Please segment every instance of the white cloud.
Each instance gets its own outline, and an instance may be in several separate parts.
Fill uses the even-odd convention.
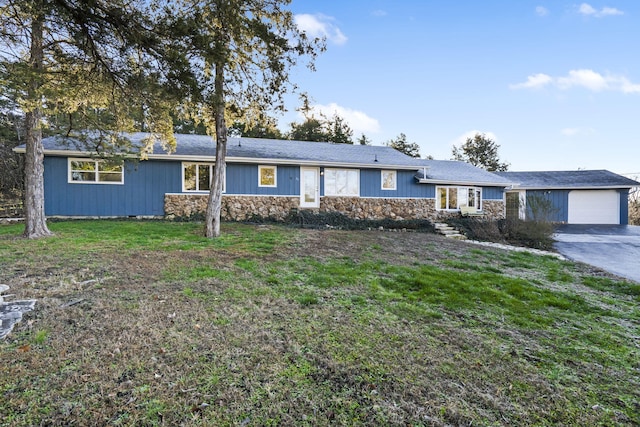
[[[610,82],[612,82],[611,78],[607,78],[592,70],[584,69],[579,70],[571,70],[566,77],[558,77],[555,81],[557,86],[561,89],[569,89],[575,86],[587,88],[592,91],[598,92],[607,89]]]
[[[624,15],[624,12],[618,9],[609,7],[603,7],[602,9],[598,10],[593,7],[587,3],[582,3],[578,8],[578,13],[579,13],[585,16],[590,16],[598,18],[609,16]]]
[[[548,15],[549,12],[548,9],[542,6],[537,6],[535,10],[535,11],[537,15],[542,17]]]
[[[341,45],[345,44],[348,39],[340,29],[334,22],[334,18],[321,14],[317,14],[313,15],[309,14],[297,14],[294,18],[295,22],[299,29],[301,31],[312,37],[323,37],[334,44]]]
[[[380,17],[387,16],[387,12],[385,10],[377,9],[379,10],[375,10],[371,13],[373,16]]]
[[[589,69],[580,69],[578,70],[571,70],[566,76],[554,77],[542,73],[529,76],[525,82],[516,84],[509,85],[510,89],[536,89],[548,86],[554,86],[561,90],[567,90],[576,87],[584,88],[594,92],[609,91],[615,91],[629,94],[640,93],[640,84],[631,82],[627,77],[608,74],[604,75]]]
[[[526,82],[517,84],[511,84],[509,87],[513,89],[540,88],[549,84],[552,83],[553,79],[551,76],[541,73],[539,73],[528,77]]]
[[[570,137],[579,136],[586,136],[591,135],[595,133],[595,130],[592,128],[565,128],[560,131],[562,135]]]
[[[354,132],[354,136],[358,136],[362,133],[369,135],[370,134],[379,133],[381,128],[378,120],[369,116],[364,112],[341,106],[335,103],[331,103],[327,105],[318,104],[311,106],[311,113],[321,114],[330,119],[336,114],[346,121],[346,122]],[[299,117],[303,118],[302,114],[299,112]]]
[[[492,140],[497,143],[497,136],[492,132],[486,132],[478,130],[471,130],[462,134],[452,141],[450,142],[451,146],[460,146],[465,143],[468,138],[473,138],[477,134],[485,135],[487,138]]]

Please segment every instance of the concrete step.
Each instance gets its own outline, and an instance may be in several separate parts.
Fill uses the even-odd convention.
[[[445,237],[457,240],[467,240],[467,237],[461,234],[453,234],[451,235],[446,235]]]
[[[461,234],[458,230],[452,229],[440,229],[437,231],[441,234],[446,235],[452,235]]]
[[[467,239],[460,231],[449,225],[445,223],[435,223],[434,225],[436,232],[440,234],[446,236],[444,237],[460,240],[465,240]]]

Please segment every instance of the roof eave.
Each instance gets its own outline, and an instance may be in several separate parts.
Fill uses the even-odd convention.
[[[331,162],[325,162],[313,160],[282,159],[272,158],[235,157],[231,156],[226,158],[227,163],[249,163],[260,164],[265,163],[283,165],[298,165],[303,166],[326,167],[361,168],[372,169],[418,170],[424,167],[417,165],[407,165],[376,163]],[[147,160],[165,160],[199,162],[215,162],[216,156],[190,155],[160,154],[147,154]],[[92,157],[99,153],[90,153],[85,151],[52,149],[45,149],[43,154],[53,156],[80,157]],[[17,153],[26,153],[25,147],[17,147],[12,150]],[[128,157],[135,158],[138,156],[130,155]]]
[[[481,186],[502,187],[507,187],[515,185],[510,183],[505,183],[478,181],[470,181],[454,180],[432,179],[428,179],[420,178],[418,181],[419,183],[430,184],[456,185],[464,185]]]
[[[227,157],[227,162],[240,163],[266,163],[284,165],[298,165],[303,166],[326,167],[362,168],[373,169],[386,169],[409,170],[419,170],[423,166],[415,165],[387,164],[383,163],[364,163],[344,162],[309,160],[290,159],[268,158],[238,157]]]
[[[615,189],[629,189],[635,186],[626,184],[624,185],[617,185],[599,186],[595,185],[577,186],[530,186],[532,187],[524,186],[520,186],[516,189],[521,190],[546,191],[553,190],[592,190]]]

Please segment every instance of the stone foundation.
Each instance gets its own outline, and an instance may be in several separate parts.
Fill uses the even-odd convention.
[[[484,200],[482,203],[482,210],[485,214],[482,218],[491,220],[504,219],[505,217],[505,203],[501,200]]]
[[[396,220],[427,219],[431,220],[437,216],[434,199],[403,199],[385,198],[387,199],[373,198],[343,197],[321,197],[320,212],[341,212],[346,216],[354,219],[363,220],[376,220],[389,219]]]
[[[269,218],[281,221],[289,214],[292,209],[297,209],[299,205],[299,197],[251,196],[222,196],[221,216],[222,220],[243,221],[248,220],[254,217]],[[166,194],[164,203],[165,217],[190,217],[196,215],[205,215],[208,199],[208,194]]]
[[[336,197],[322,197],[318,212],[340,212],[350,218],[361,220],[379,220],[386,219],[399,220],[426,219],[432,221],[439,221],[451,216],[458,216],[458,212],[436,211],[435,206],[435,199],[415,199]],[[279,221],[283,221],[293,209],[299,209],[299,197],[257,196],[251,196],[223,195],[221,211],[222,220],[244,221],[255,217],[268,218]],[[169,217],[190,217],[196,215],[203,215],[206,211],[208,195],[204,194],[166,194],[164,203],[165,215]],[[483,205],[484,219],[497,219],[504,218],[504,202],[497,200],[484,200]]]

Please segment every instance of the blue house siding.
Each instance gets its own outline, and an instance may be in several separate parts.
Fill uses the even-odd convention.
[[[482,187],[482,199],[485,200],[503,200],[504,196],[504,187]]]
[[[129,161],[125,163],[123,184],[68,183],[68,157],[45,156],[45,215],[52,216],[160,216],[165,214],[165,194],[195,194],[182,191],[182,174],[183,162],[178,160],[163,160]],[[300,165],[277,165],[277,187],[258,187],[258,164],[248,164],[228,163],[226,170],[226,195],[277,196],[295,197],[300,195]],[[386,198],[411,199],[436,199],[436,184],[419,184],[415,177],[417,172],[410,170],[397,170],[396,190],[381,190],[381,169],[360,169],[360,197],[369,199]],[[483,199],[488,200],[503,200],[503,189],[498,187],[483,187]],[[321,196],[324,196],[324,175],[320,176]]]
[[[629,194],[629,190],[625,189],[619,190],[620,204],[620,225],[628,225],[629,219],[628,215],[629,213],[628,198]]]
[[[532,210],[538,201],[543,200],[549,200],[553,207],[548,219],[553,222],[568,222],[568,200],[569,190],[528,190],[526,193],[526,202],[527,210],[526,215],[527,219],[533,219],[533,214]]]
[[[112,184],[68,183],[68,160],[64,157],[55,157],[47,156],[44,163],[45,167],[45,214],[51,216],[107,216],[164,215],[164,193],[181,192],[181,163],[158,161],[126,162],[124,170],[124,184]]]
[[[360,169],[360,197],[390,198],[435,198],[435,185],[427,184],[418,184],[415,179],[416,171],[397,170],[397,177],[396,190],[382,190],[381,185],[381,170],[377,169]]]
[[[300,170],[299,166],[277,165],[277,187],[260,187],[258,184],[258,165],[254,164],[240,164],[228,163],[226,167],[226,194],[289,196],[296,196],[300,194]]]

